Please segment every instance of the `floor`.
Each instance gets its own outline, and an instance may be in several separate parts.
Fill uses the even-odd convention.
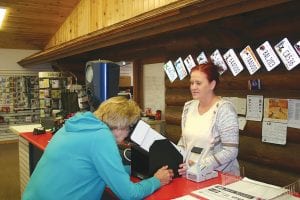
[[[18,144],[17,140],[12,142],[5,142],[7,143],[1,142],[0,145],[0,200],[19,200],[20,198],[20,191],[19,172],[18,151]]]

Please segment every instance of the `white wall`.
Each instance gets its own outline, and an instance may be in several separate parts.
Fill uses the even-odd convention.
[[[52,71],[50,64],[46,64],[34,66],[33,68],[24,68],[17,63],[19,61],[39,51],[37,50],[33,50],[13,49],[6,49],[0,48],[0,75],[22,75],[37,74],[38,71]]]
[[[148,64],[143,66],[143,79],[144,103],[144,107],[143,109],[147,108],[151,108],[153,113],[157,110],[161,110],[162,112],[162,119],[164,119],[165,107],[165,84],[164,80],[165,78],[165,74],[163,68],[164,63],[158,63],[154,64]]]

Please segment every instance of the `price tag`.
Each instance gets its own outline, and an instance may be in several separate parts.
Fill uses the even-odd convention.
[[[249,45],[243,49],[240,53],[240,55],[250,74],[251,75],[255,73],[259,68],[260,70],[261,65],[260,64],[255,56],[255,55],[250,46]]]
[[[287,38],[285,38],[273,47],[275,48],[275,49],[282,61],[288,70],[292,70],[295,67],[300,63],[300,59],[296,52],[293,48],[291,44],[290,43]]]
[[[226,63],[224,62],[223,58],[218,49],[217,49],[211,54],[210,58],[215,65],[221,68],[219,71],[220,74],[223,74],[227,69]]]
[[[223,56],[223,57],[225,61],[229,67],[231,71],[234,76],[238,75],[242,70],[243,72],[244,67],[243,66],[239,60],[236,54],[233,49],[229,49]]]
[[[177,74],[173,65],[172,61],[168,61],[165,65],[164,63],[163,69],[164,67],[164,70],[166,73],[170,81],[171,82],[172,82],[177,78]]]

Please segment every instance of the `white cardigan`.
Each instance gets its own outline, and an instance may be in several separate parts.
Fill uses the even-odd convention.
[[[212,143],[208,144],[208,148],[209,150],[205,158],[201,162],[200,164],[204,162],[206,165],[210,165],[215,170],[220,171],[234,175],[238,175],[240,174],[238,161],[237,160],[239,139],[239,131],[237,114],[234,107],[231,102],[221,99],[215,107],[213,120],[212,121],[210,131],[214,139]],[[185,103],[182,115],[182,131],[184,127],[186,122],[186,118],[191,104],[197,102],[197,100],[192,100]],[[181,137],[177,145],[182,152],[182,153],[186,155],[188,150],[185,145],[184,138],[185,137]]]

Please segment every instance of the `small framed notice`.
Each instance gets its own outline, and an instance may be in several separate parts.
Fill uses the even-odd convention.
[[[184,59],[184,63],[189,73],[190,73],[192,68],[196,66],[195,62],[194,61],[194,60],[191,55],[189,55]]]
[[[254,74],[257,70],[259,70],[261,66],[250,46],[248,44],[240,53],[240,55],[250,74],[250,75]]]
[[[223,57],[225,61],[229,67],[233,75],[236,76],[242,71],[243,71],[244,67],[243,66],[239,60],[236,54],[233,49],[229,49],[223,56]]]
[[[258,54],[260,58],[265,66],[268,72],[272,70],[280,64],[280,61],[278,57],[277,57],[270,44],[268,41],[266,41],[256,49],[256,51]]]
[[[183,61],[181,57],[180,57],[175,61],[174,66],[175,64],[175,68],[178,74],[180,80],[184,79],[187,75],[187,72],[184,65]]]
[[[285,38],[273,47],[275,48],[275,49],[277,53],[288,70],[292,70],[295,67],[300,63],[300,59],[296,52],[290,43],[287,38]]]
[[[226,63],[224,61],[222,55],[221,55],[219,50],[217,49],[211,54],[210,58],[213,63],[217,66],[220,67],[219,72],[221,74],[223,74],[227,69]]]
[[[168,61],[165,65],[164,63],[163,69],[164,67],[164,70],[166,73],[170,81],[171,82],[172,82],[177,78],[177,74],[173,65],[172,61]]]
[[[202,64],[209,62],[208,61],[208,60],[204,52],[203,51],[201,52],[200,53],[197,58],[197,61],[199,65]]]

